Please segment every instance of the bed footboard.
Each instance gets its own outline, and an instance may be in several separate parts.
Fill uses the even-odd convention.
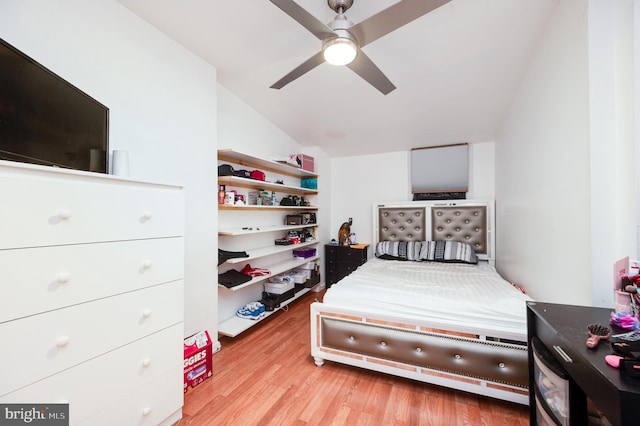
[[[528,404],[528,363],[526,342],[503,336],[486,336],[472,332],[446,329],[440,325],[415,323],[332,308],[317,302],[311,305],[311,353],[317,365],[321,365],[328,360],[408,378],[523,404]]]

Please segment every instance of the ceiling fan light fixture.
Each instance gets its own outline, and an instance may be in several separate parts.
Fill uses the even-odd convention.
[[[357,44],[352,38],[339,36],[328,39],[324,42],[322,48],[325,61],[333,65],[339,66],[346,65],[352,62],[357,55],[358,48]]]

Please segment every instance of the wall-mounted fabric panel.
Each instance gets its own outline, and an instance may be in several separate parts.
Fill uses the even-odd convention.
[[[412,193],[419,193],[445,191],[467,192],[468,188],[468,144],[459,144],[433,147],[417,148],[411,150],[411,171]]]

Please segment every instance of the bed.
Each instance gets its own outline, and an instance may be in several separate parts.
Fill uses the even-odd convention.
[[[329,361],[363,368],[522,404],[528,404],[528,381],[526,311],[527,296],[499,276],[496,271],[494,251],[495,241],[493,201],[456,200],[444,202],[414,202],[407,204],[381,204],[374,206],[373,218],[374,238],[372,248],[376,256],[327,290],[322,301],[311,304],[311,353],[318,367]],[[420,260],[433,258],[434,252],[441,262]]]

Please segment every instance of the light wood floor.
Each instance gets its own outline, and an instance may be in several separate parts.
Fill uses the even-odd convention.
[[[179,426],[234,425],[440,425],[497,425],[520,426],[529,425],[528,407],[473,395],[329,362],[321,367],[315,365],[310,355],[309,306],[322,293],[309,293],[291,304],[288,311],[279,312],[234,339],[221,337],[222,350],[213,356],[213,377],[187,393]]]

